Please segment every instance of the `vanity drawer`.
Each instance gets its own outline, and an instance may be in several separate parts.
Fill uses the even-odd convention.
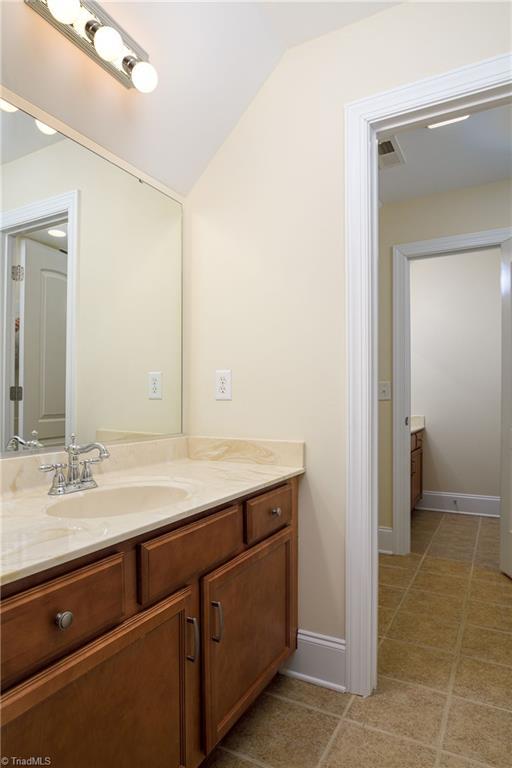
[[[169,594],[188,583],[192,578],[210,571],[243,550],[243,522],[241,505],[234,505],[197,522],[139,545],[140,579],[140,601],[142,605],[147,605]]]
[[[245,540],[247,544],[251,545],[263,539],[291,522],[292,502],[292,492],[289,486],[283,487],[259,496],[246,502],[245,507]]]
[[[37,669],[76,648],[83,643],[121,621],[124,613],[124,554],[116,554],[101,561],[4,600],[0,607],[2,636],[1,661],[2,687],[8,687],[14,682],[29,675]],[[72,613],[72,623],[66,628],[59,628],[57,623],[59,615],[64,625],[69,617],[68,612]]]

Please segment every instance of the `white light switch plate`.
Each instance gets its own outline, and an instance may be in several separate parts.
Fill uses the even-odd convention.
[[[153,399],[162,400],[162,372],[148,372],[148,398]]]
[[[391,382],[379,382],[378,387],[378,399],[381,401],[387,401],[391,400]]]
[[[216,400],[232,400],[232,372],[228,369],[221,370],[216,370],[215,375],[215,396]]]

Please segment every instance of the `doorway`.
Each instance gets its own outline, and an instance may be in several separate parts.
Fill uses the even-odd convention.
[[[388,552],[398,555],[411,552],[411,511],[414,507],[440,512],[479,514],[500,518],[500,489],[501,369],[510,363],[502,363],[499,342],[505,323],[501,317],[500,294],[506,296],[506,271],[501,268],[512,233],[512,228],[504,228],[393,246],[393,337],[392,492],[392,536]],[[432,324],[428,331],[434,345],[431,352],[428,347],[414,350],[417,340],[411,338],[411,275],[426,260],[454,258],[445,270],[430,269],[426,277],[431,285],[422,287],[424,313],[432,312]],[[478,316],[481,278],[490,283],[487,305],[491,302],[493,316],[492,339],[487,340]],[[471,254],[475,255],[473,273],[473,306],[460,306],[460,298],[464,296],[466,283],[465,265]],[[437,423],[434,431],[428,429],[424,413],[417,413],[419,403],[431,403],[430,413]],[[422,442],[420,458],[416,458],[411,450],[411,432]],[[444,386],[443,375],[451,386],[450,396],[436,399],[436,395]],[[444,349],[436,355],[435,346],[448,332],[452,344],[443,344]],[[463,330],[473,324],[478,344],[467,334],[462,338]],[[476,439],[485,456],[480,462],[473,447]],[[411,478],[419,482],[418,493],[411,499]],[[431,474],[425,485],[423,467],[426,458]],[[467,344],[462,359],[457,345],[459,341]],[[413,367],[416,397],[411,397]],[[488,362],[489,372],[484,364],[491,347],[493,353]],[[429,319],[421,324],[423,336]],[[464,423],[464,418],[470,419],[473,412],[472,424]],[[416,367],[410,361],[416,351]],[[430,354],[431,368],[425,367]],[[420,419],[415,430],[414,419]],[[466,374],[468,384],[462,386]],[[478,269],[479,263],[488,269]],[[426,291],[430,291],[431,306]],[[453,440],[460,444],[457,450]]]
[[[378,510],[378,300],[378,165],[377,142],[405,128],[460,116],[470,112],[510,103],[512,96],[512,56],[504,55],[357,102],[346,107],[346,166],[347,178],[346,201],[346,275],[348,378],[348,440],[346,540],[346,662],[348,691],[366,696],[372,692],[377,682]]]
[[[76,299],[75,291],[78,197],[77,192],[72,192],[2,213],[0,217],[2,334],[1,341],[2,375],[0,379],[1,396],[0,451],[17,450],[19,446],[39,449],[69,441],[75,421],[74,383],[75,371],[75,353],[74,344]]]

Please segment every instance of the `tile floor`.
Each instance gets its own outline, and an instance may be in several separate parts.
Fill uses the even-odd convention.
[[[422,768],[512,768],[512,581],[498,572],[498,521],[494,519],[422,511],[413,513],[411,556],[380,556],[379,623],[379,687],[375,695],[366,699],[324,689],[290,678],[278,676],[205,764],[210,768]]]

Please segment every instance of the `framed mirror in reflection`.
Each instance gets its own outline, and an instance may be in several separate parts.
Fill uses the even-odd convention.
[[[111,443],[149,439],[182,432],[181,368],[182,364],[182,268],[181,203],[71,139],[42,125],[26,112],[0,110],[1,207],[0,218],[1,257],[1,369],[0,451],[10,456],[15,451],[51,450],[68,443],[73,432],[81,443],[96,441]]]

